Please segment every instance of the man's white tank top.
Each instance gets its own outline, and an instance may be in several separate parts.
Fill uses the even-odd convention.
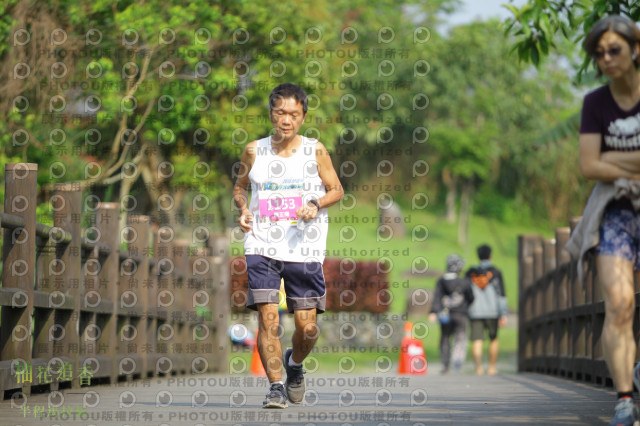
[[[295,212],[299,207],[312,199],[318,199],[326,193],[325,187],[319,176],[316,155],[317,140],[301,136],[303,142],[291,157],[280,157],[275,154],[271,146],[271,136],[258,140],[254,163],[249,174],[251,185],[251,197],[249,208],[254,217],[253,229],[246,233],[244,243],[245,255],[262,255],[273,259],[292,262],[323,262],[325,256],[328,225],[328,216],[326,208],[321,209],[314,220],[306,221],[302,231],[297,227],[298,219]]]

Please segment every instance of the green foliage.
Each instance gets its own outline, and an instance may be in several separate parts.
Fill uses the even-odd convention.
[[[480,215],[501,221],[505,221],[505,217],[509,216],[508,210],[511,210],[512,199],[494,191],[490,185],[483,185],[477,194],[476,199],[476,203],[474,204],[475,212]]]
[[[575,113],[563,121],[546,131],[546,132],[539,134],[535,142],[540,145],[550,142],[558,142],[574,136],[578,133],[580,124],[580,113]]]
[[[474,197],[478,211],[503,220],[517,212],[525,194],[533,216],[548,220],[547,205],[539,202],[537,198],[546,197],[547,193],[531,193],[531,184],[542,178],[543,167],[531,157],[537,146],[548,141],[545,134],[563,123],[563,117],[575,113],[575,97],[568,86],[566,72],[555,64],[543,64],[535,71],[527,64],[510,59],[511,42],[494,22],[480,22],[453,28],[448,37],[438,42],[430,76],[432,103],[430,110],[430,163],[436,176],[446,169],[456,177],[473,180],[481,190]],[[575,170],[564,168],[565,174],[575,176]],[[555,157],[540,160],[554,162]],[[498,202],[500,209],[490,208]],[[563,204],[557,209],[568,208],[567,204]]]
[[[212,319],[212,314],[211,309],[207,306],[196,306],[195,308],[197,317],[201,318],[205,321],[211,321]]]
[[[162,193],[172,194],[185,201],[201,194],[212,201],[210,210],[219,208],[216,201],[230,196],[232,181],[229,171],[247,142],[267,134],[271,128],[265,108],[269,91],[280,82],[290,81],[317,86],[341,79],[335,61],[318,61],[323,72],[311,78],[304,65],[310,63],[303,52],[327,50],[327,43],[336,43],[337,33],[328,26],[333,17],[317,11],[326,9],[323,2],[303,5],[287,0],[271,5],[203,1],[179,2],[98,2],[87,4],[58,0],[51,3],[44,13],[52,22],[50,30],[63,28],[69,41],[62,46],[71,50],[63,55],[62,50],[48,47],[52,60],[64,63],[68,71],[65,81],[51,77],[48,68],[32,64],[31,82],[40,81],[39,87],[20,89],[31,105],[21,114],[14,108],[9,109],[10,121],[0,123],[1,144],[8,155],[39,163],[39,184],[78,180],[93,183],[96,194],[116,200],[124,195],[121,183],[125,174],[144,181],[141,205],[146,197],[152,202]],[[311,89],[319,106],[313,112],[316,122],[303,128],[303,132],[320,135],[327,146],[333,146],[339,130],[338,126],[327,124],[337,108],[337,91]],[[30,28],[34,13],[24,15],[24,22],[13,22],[5,15],[0,22],[0,34],[8,35],[18,27]],[[46,108],[52,96],[63,96],[67,107],[51,121]],[[305,40],[307,30],[316,26],[323,34],[320,41],[310,46]],[[30,144],[12,144],[12,133],[27,131]],[[168,162],[173,168],[170,177],[158,178],[158,169]],[[84,45],[90,33],[100,30],[100,41],[95,45]],[[91,115],[85,108],[90,98],[100,109]],[[273,29],[280,29],[285,36],[281,41],[272,42]],[[88,165],[99,174],[88,178],[85,171]],[[287,71],[280,75],[274,72],[274,65]],[[27,8],[26,1],[15,1],[11,3]],[[64,135],[54,140],[52,131]],[[188,213],[192,210],[186,205],[180,208]],[[85,110],[73,120],[79,109]]]
[[[481,188],[476,198],[476,209],[506,221],[520,202],[528,202],[533,216],[545,216],[549,194],[530,194],[531,186],[545,192],[543,167],[550,167],[559,150],[547,150],[538,159],[539,145],[569,134],[571,129],[547,136],[563,124],[557,118],[575,114],[575,99],[566,83],[566,74],[553,63],[541,64],[535,72],[525,63],[514,63],[508,55],[514,38],[505,37],[495,21],[455,27],[446,35],[437,26],[461,3],[456,0],[394,2],[390,0],[321,1],[310,4],[285,0],[272,4],[215,1],[81,2],[53,0],[41,8],[35,8],[15,22],[7,16],[0,17],[0,32],[9,41],[16,28],[30,28],[37,17],[67,31],[69,55],[64,58],[60,49],[50,49],[51,62],[63,61],[69,69],[65,79],[52,78],[49,65],[35,66],[28,84],[19,89],[31,104],[22,114],[12,105],[0,125],[0,142],[4,157],[39,163],[38,183],[48,191],[54,182],[83,180],[100,199],[117,201],[129,192],[140,199],[138,206],[152,211],[160,194],[173,194],[181,214],[193,214],[193,202],[201,195],[211,200],[207,212],[230,214],[229,204],[235,165],[245,144],[272,131],[266,109],[268,92],[277,84],[292,81],[304,86],[313,99],[302,133],[319,139],[335,152],[333,161],[337,169],[349,160],[357,166],[358,174],[341,176],[343,184],[403,184],[393,196],[401,207],[410,208],[412,197],[419,192],[429,194],[435,212],[443,189],[441,174],[446,167],[458,178]],[[49,101],[58,94],[65,97],[67,110],[48,121]],[[528,12],[550,35],[555,29],[553,14]],[[394,164],[394,172],[386,178],[372,178],[384,159]],[[30,144],[13,144],[12,135],[20,128],[29,132]],[[88,31],[99,28],[103,38],[97,46],[86,45]],[[101,100],[96,114],[82,110],[91,95]],[[430,172],[417,176],[412,167],[418,160],[428,165]],[[31,5],[27,0],[4,2],[4,10]],[[358,196],[375,201],[380,191],[361,191]],[[137,167],[138,172],[128,190],[124,177]],[[171,175],[159,178],[160,165],[170,163]],[[423,128],[431,134],[423,144],[414,140]],[[88,170],[103,171],[96,183],[86,176]],[[493,200],[500,202],[502,214],[488,208]],[[2,61],[10,57],[4,42],[0,55]],[[416,41],[416,32],[430,35],[426,41]],[[344,108],[351,98],[355,100],[355,108]],[[353,142],[345,142],[346,134],[355,135]],[[542,43],[536,49],[543,53],[547,51]]]
[[[15,24],[15,21],[10,13],[13,6],[17,4],[19,0],[4,0],[0,5],[0,40],[6,40],[9,42],[0,43],[0,58],[3,54],[11,46],[11,42],[13,42],[11,35],[12,29]]]
[[[516,41],[513,48],[517,53],[520,60],[539,66],[542,60],[554,50],[558,49],[559,40],[564,39],[576,43],[581,42],[593,24],[603,17],[610,14],[625,15],[629,17],[636,23],[640,18],[640,4],[634,1],[618,0],[578,0],[570,1],[530,0],[519,8],[512,5],[504,5],[514,15],[505,22],[505,33],[516,36]],[[579,76],[583,75],[587,70],[592,58],[584,57],[579,70]]]
[[[49,203],[40,203],[36,208],[36,221],[45,225],[49,226],[53,226],[53,212]]]

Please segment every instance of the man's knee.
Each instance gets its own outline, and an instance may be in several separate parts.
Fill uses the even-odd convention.
[[[258,309],[259,317],[261,320],[266,322],[273,321],[279,318],[278,311],[278,305],[271,303],[263,303],[257,305]]]
[[[613,300],[611,300],[606,303],[606,317],[607,321],[617,326],[626,325],[633,322],[635,307],[635,300],[631,297],[626,297],[624,298],[620,297]]]
[[[318,337],[319,333],[319,328],[316,323],[307,323],[305,324],[304,324],[301,330],[305,339],[314,339]]]

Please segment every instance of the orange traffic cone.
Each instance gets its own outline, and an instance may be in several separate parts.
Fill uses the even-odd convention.
[[[412,335],[413,324],[407,320],[404,327],[404,336],[401,343],[400,353],[398,365],[398,374],[406,374],[419,375],[426,374],[427,370],[427,364],[424,349],[422,343],[419,339],[415,339]]]
[[[256,343],[254,347],[251,364],[251,373],[255,375],[266,376],[266,372],[261,360],[260,355],[258,349],[258,332],[256,332]]]

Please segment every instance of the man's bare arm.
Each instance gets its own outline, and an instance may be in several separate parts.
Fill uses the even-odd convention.
[[[245,147],[241,156],[240,165],[236,182],[233,191],[233,196],[236,206],[240,211],[240,217],[237,219],[240,226],[245,232],[251,230],[252,226],[248,223],[253,221],[253,217],[249,211],[248,202],[248,189],[250,185],[249,173],[255,160],[255,150],[257,143],[256,141],[252,141]]]
[[[298,216],[304,220],[314,219],[317,215],[320,209],[328,207],[336,203],[343,197],[344,193],[343,189],[332,163],[329,153],[321,142],[317,142],[316,147],[316,159],[319,176],[325,186],[326,194],[316,200],[318,202],[319,208],[309,203],[300,207],[296,212]]]
[[[342,199],[344,195],[344,191],[331,160],[330,154],[322,143],[318,142],[316,146],[316,160],[318,164],[318,174],[325,186],[326,192],[324,196],[317,200],[321,208],[329,207]]]

